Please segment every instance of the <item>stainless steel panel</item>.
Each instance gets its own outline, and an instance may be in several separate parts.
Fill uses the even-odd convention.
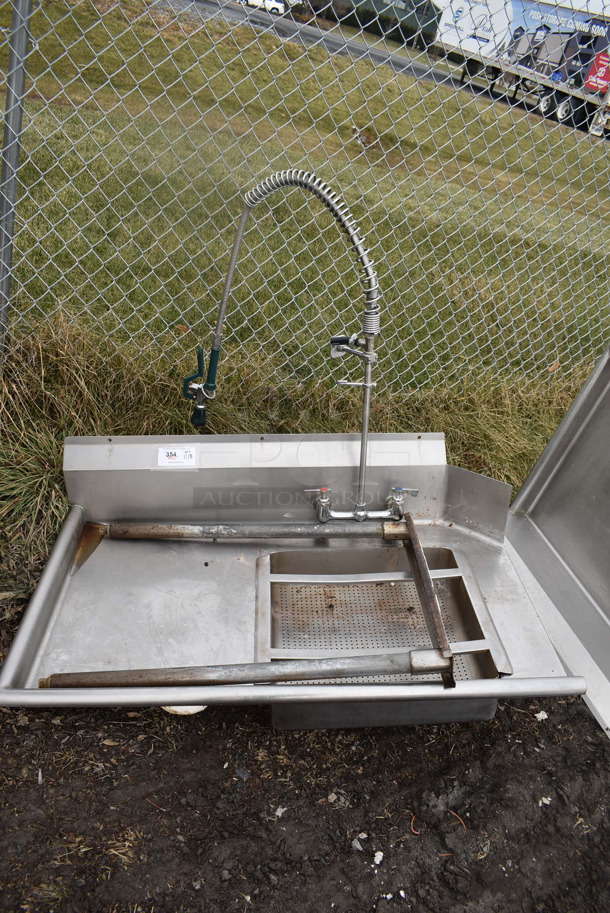
[[[64,470],[69,499],[85,507],[88,517],[98,520],[228,521],[305,520],[312,519],[312,498],[304,490],[326,485],[334,490],[336,508],[351,508],[358,480],[359,434],[339,435],[253,435],[99,438],[68,438],[65,445]],[[444,480],[445,455],[442,435],[404,435],[372,435],[369,444],[370,468],[369,499],[382,503],[392,486],[419,487],[425,484],[433,496],[441,491]],[[184,455],[188,447],[193,457],[167,466],[164,450]],[[428,504],[428,496],[422,496],[421,504]]]
[[[35,688],[39,679],[58,672],[194,665],[254,661],[256,548],[246,552],[239,546],[223,545],[221,558],[214,546],[203,543],[117,542],[104,539],[96,551],[71,578],[63,600],[49,621],[39,653],[23,686]]]
[[[357,484],[359,434],[333,435],[197,436],[102,438],[67,438],[65,447],[64,470],[69,499],[85,508],[88,518],[99,522],[120,521],[208,522],[255,521],[311,521],[313,503],[304,490],[325,485],[333,489],[333,504],[337,509],[352,508]],[[443,435],[379,434],[370,436],[367,493],[371,506],[382,506],[391,486],[398,485],[420,489],[420,496],[408,499],[408,508],[417,520],[455,522],[498,541],[502,541],[511,487],[455,467],[446,467]],[[172,449],[180,453],[192,449],[193,459],[176,465],[163,465],[163,450]]]
[[[507,527],[508,540],[606,679],[610,673],[610,354],[606,353],[579,394],[515,501]],[[582,650],[571,647],[563,640],[562,658],[568,669],[579,671],[582,667]],[[552,627],[553,622],[550,614],[541,609],[545,620]],[[604,702],[608,705],[610,687],[608,683],[608,692]]]

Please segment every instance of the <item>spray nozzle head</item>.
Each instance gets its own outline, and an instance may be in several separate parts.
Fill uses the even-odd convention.
[[[202,406],[196,405],[191,414],[190,421],[193,426],[201,431],[206,425],[206,407],[204,403]]]

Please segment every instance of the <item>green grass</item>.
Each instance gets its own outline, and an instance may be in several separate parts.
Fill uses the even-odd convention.
[[[58,2],[42,4],[32,20],[37,46],[27,64],[34,83],[28,100],[15,261],[15,333],[21,336],[58,309],[108,334],[110,347],[121,347],[135,334],[152,362],[171,351],[176,361],[210,334],[243,191],[275,168],[302,167],[315,171],[344,193],[361,226],[379,271],[384,304],[381,385],[406,386],[456,382],[467,371],[544,373],[558,361],[567,367],[600,350],[610,319],[599,289],[609,265],[603,225],[610,211],[607,145],[563,128],[551,128],[524,112],[327,54],[320,48],[306,49],[249,28],[176,17],[134,0],[120,5]],[[358,325],[361,295],[349,251],[318,203],[295,191],[257,210],[258,222],[247,235],[228,322],[228,351],[246,348],[255,360],[274,349],[269,368],[280,380],[293,373],[312,380],[326,369],[325,345],[329,333]],[[352,124],[368,127],[378,139],[364,152],[352,139]]]

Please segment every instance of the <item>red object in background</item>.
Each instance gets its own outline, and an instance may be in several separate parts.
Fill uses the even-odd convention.
[[[585,88],[591,91],[601,93],[605,93],[610,86],[610,55],[606,52],[600,52],[595,57],[588,72],[585,82]]]

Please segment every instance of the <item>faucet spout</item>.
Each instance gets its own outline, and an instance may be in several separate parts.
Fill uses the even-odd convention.
[[[218,312],[205,382],[186,392],[187,398],[210,399],[215,396],[217,371],[221,350],[223,330],[235,270],[241,245],[251,210],[271,194],[282,188],[299,187],[310,192],[324,204],[346,235],[359,261],[363,277],[364,299],[361,332],[350,337],[335,337],[336,345],[331,339],[331,354],[354,354],[361,358],[364,365],[364,376],[362,382],[342,382],[362,387],[363,397],[359,470],[355,504],[352,512],[332,511],[327,489],[320,489],[315,506],[320,521],[349,518],[362,521],[374,513],[367,511],[365,497],[366,471],[372,380],[372,370],[376,357],[374,350],[375,337],[380,333],[380,316],[379,289],[377,275],[356,224],[345,203],[327,184],[313,174],[299,170],[287,170],[273,174],[246,193],[232,249]]]

